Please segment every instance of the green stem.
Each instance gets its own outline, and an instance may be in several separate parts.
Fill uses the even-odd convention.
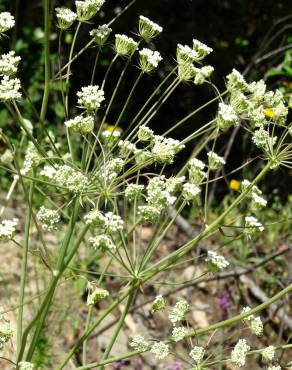
[[[40,117],[41,124],[42,123],[44,123],[46,115],[49,95],[50,70],[50,0],[43,0],[44,12],[44,26],[45,32],[44,43],[45,65],[45,72],[44,91],[41,110]]]
[[[25,287],[27,272],[28,251],[29,249],[29,237],[32,215],[32,206],[34,187],[34,181],[31,181],[29,190],[28,203],[29,203],[28,208],[26,214],[25,228],[24,239],[23,252],[21,270],[20,292],[19,297],[19,306],[17,322],[17,349],[16,353],[18,353],[20,349],[21,343],[23,324],[23,312],[25,291]]]
[[[127,315],[129,310],[134,296],[134,292],[133,292],[129,294],[129,295],[126,306],[124,309],[115,329],[110,341],[107,347],[102,359],[103,361],[107,360],[110,354],[111,350],[124,323],[126,316]],[[104,368],[103,364],[100,368],[100,370],[103,370]]]
[[[96,55],[93,69],[92,73],[91,80],[90,84],[93,85],[96,71],[98,60],[100,52],[100,48],[99,47]]]

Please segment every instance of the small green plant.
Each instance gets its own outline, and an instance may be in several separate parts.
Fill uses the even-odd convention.
[[[115,19],[90,31],[90,40],[82,50],[75,52],[76,39],[82,26],[96,15],[105,0],[75,1],[76,11],[57,7],[56,14],[61,45],[64,30],[75,29],[68,60],[64,65],[59,64],[57,76],[51,76],[50,59],[50,32],[51,26],[49,13],[50,1],[44,0],[45,33],[44,42],[45,65],[43,99],[37,122],[31,123],[19,106],[19,101],[26,98],[21,94],[21,81],[16,77],[20,58],[12,51],[0,56],[0,99],[19,126],[19,145],[15,145],[3,129],[1,138],[7,149],[1,156],[1,169],[13,177],[7,200],[18,190],[27,206],[22,242],[22,261],[16,339],[15,357],[10,359],[19,370],[32,369],[40,365],[39,359],[48,335],[46,321],[54,305],[55,294],[61,283],[73,276],[84,280],[87,286],[87,318],[81,334],[60,363],[52,363],[56,370],[62,370],[82,348],[81,364],[78,369],[102,368],[109,364],[148,352],[161,362],[169,355],[179,358],[188,369],[206,369],[230,361],[239,367],[245,366],[246,356],[260,355],[267,370],[278,369],[277,351],[292,348],[291,344],[265,347],[252,350],[246,339],[238,337],[238,342],[228,356],[218,357],[216,349],[209,346],[205,335],[241,322],[257,337],[263,333],[263,325],[258,313],[292,292],[292,284],[288,285],[267,301],[253,308],[245,307],[240,314],[199,329],[192,329],[187,321],[187,313],[192,310],[192,303],[180,298],[171,308],[160,294],[154,299],[150,314],[165,310],[172,325],[168,338],[146,338],[136,335],[129,344],[131,351],[111,358],[111,352],[135,299],[149,282],[164,279],[180,265],[189,266],[199,259],[205,262],[204,274],[216,274],[229,268],[232,262],[224,251],[224,247],[206,251],[197,256],[191,254],[202,241],[221,233],[227,218],[229,227],[235,229],[234,242],[255,240],[266,230],[260,213],[268,204],[258,185],[268,173],[272,173],[280,167],[291,168],[291,125],[287,124],[288,108],[280,91],[268,91],[263,80],[248,83],[236,69],[226,77],[226,90],[221,94],[211,81],[213,67],[205,64],[205,60],[213,50],[195,38],[191,46],[178,44],[172,70],[158,84],[155,80],[153,91],[138,112],[130,112],[130,104],[138,88],[143,88],[143,79],[151,78],[151,74],[164,61],[159,52],[153,49],[155,40],[162,32],[162,27],[143,16],[139,16],[136,39],[122,34],[111,35]],[[218,138],[232,127],[239,126],[249,134],[250,144],[258,149],[257,174],[239,184],[237,193],[215,218],[209,210],[208,195],[210,184],[218,180],[214,174],[227,163],[218,144]],[[180,84],[189,84],[190,89],[206,83],[214,88],[214,98],[171,125],[167,131],[159,135],[150,126],[160,109]],[[199,230],[197,236],[182,244],[161,259],[159,251],[177,217],[190,206],[197,208]],[[91,46],[96,46],[96,59],[93,67],[91,83],[77,91],[76,102],[79,113],[72,118],[68,95],[72,63]],[[31,258],[42,265],[48,279],[39,303],[29,320],[24,317],[25,289],[28,279],[28,264]],[[103,355],[93,363],[88,362],[88,341],[90,336],[122,302],[124,307]],[[47,108],[55,79],[59,79],[60,95],[65,114],[65,122],[60,123],[57,115],[55,122],[61,133],[55,135],[47,129]],[[170,136],[176,128],[190,123],[190,118],[213,102],[218,102],[217,115],[209,122],[205,122],[180,141]],[[99,57],[105,45],[113,42],[113,57],[103,78],[98,85],[94,84]],[[18,219],[3,219],[0,225],[0,240],[18,243],[16,239]],[[116,294],[106,287],[104,281],[112,264],[123,272],[120,291]],[[128,94],[120,93],[126,71],[133,64],[140,68],[133,86],[127,86]],[[124,64],[113,92],[108,90],[107,84],[113,65],[120,59]],[[189,356],[183,357],[173,349],[176,342],[187,341],[194,337],[199,345],[191,345]],[[187,161],[169,176],[168,165],[173,165],[180,153],[190,147],[192,152]],[[14,17],[9,13],[0,13],[0,31],[2,35],[14,26]],[[0,343],[4,345],[14,334],[3,316],[0,331]],[[47,247],[45,236],[48,232],[59,236],[59,248],[53,252]],[[96,266],[98,274],[91,274],[84,269],[80,249],[86,250],[86,266]],[[146,243],[142,239],[142,227],[151,224],[152,235]],[[121,112],[115,112],[114,103],[116,99],[124,100]],[[32,229],[38,233],[37,246],[32,247]],[[96,318],[94,313],[101,300],[105,307]],[[107,125],[108,114],[117,114],[113,125]],[[96,263],[104,257],[108,257],[106,265]],[[241,253],[248,259],[248,252]],[[22,155],[23,145],[27,152]],[[77,269],[80,275],[72,274]],[[232,248],[232,240],[227,247]]]

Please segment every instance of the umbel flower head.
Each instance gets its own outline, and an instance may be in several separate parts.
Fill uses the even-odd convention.
[[[112,29],[105,24],[104,25],[100,25],[97,29],[94,29],[90,31],[90,36],[92,36],[97,45],[98,45],[101,47],[106,43],[112,31]]]
[[[87,300],[87,305],[93,305],[99,301],[108,297],[109,296],[109,292],[107,290],[96,287],[92,288],[90,285],[89,287],[90,291],[92,289],[92,292],[88,295]]]
[[[275,356],[275,347],[271,345],[263,349],[261,354],[262,354],[263,361],[266,363],[268,363],[272,362]]]
[[[134,41],[134,39],[125,35],[121,34],[116,34],[115,37],[115,50],[116,52],[119,56],[130,57],[133,55],[136,50],[138,46],[138,43]]]
[[[172,339],[176,342],[178,342],[184,338],[187,334],[187,329],[184,327],[174,327],[172,331]]]
[[[79,21],[83,22],[88,20],[95,16],[102,6],[104,4],[105,0],[86,0],[82,1],[75,1],[76,9],[77,13],[77,17]]]
[[[3,241],[7,241],[13,239],[14,236],[16,231],[16,227],[18,223],[18,219],[16,218],[15,218],[11,220],[3,220],[0,224],[0,240]]]
[[[143,48],[143,49],[139,51],[140,59],[139,63],[141,70],[145,73],[149,73],[153,71],[158,65],[162,58],[159,52],[157,51],[153,51],[149,49],[145,48]]]
[[[6,12],[1,12],[0,15],[0,33],[1,33],[5,32],[14,27],[15,23],[15,19],[14,18],[11,14],[12,13]]]
[[[162,32],[163,28],[157,24],[146,17],[141,15],[139,18],[139,36],[146,41],[148,41],[154,38]]]
[[[226,162],[225,162],[224,158],[220,156],[214,152],[209,152],[207,153],[208,159],[209,167],[211,171],[217,170],[218,169],[225,165]]]
[[[151,313],[152,311],[152,313],[160,311],[165,309],[166,304],[164,299],[162,295],[158,295],[155,299],[152,305]]]
[[[9,341],[13,334],[13,332],[12,330],[9,322],[4,316],[0,315],[0,350],[2,350],[5,343],[6,343]]]
[[[159,360],[161,360],[165,358],[169,353],[169,346],[166,344],[162,342],[157,342],[153,344],[150,350],[151,353]]]
[[[189,354],[189,355],[193,360],[196,364],[197,364],[201,363],[205,353],[205,349],[202,347],[198,346],[194,346]]]
[[[207,254],[207,258],[205,259],[208,264],[208,267],[211,272],[215,272],[224,270],[225,268],[229,266],[229,262],[222,256],[213,251],[208,251]]]
[[[63,30],[65,30],[69,28],[77,18],[77,14],[72,11],[68,8],[63,7],[59,7],[55,9],[59,28]]]
[[[149,343],[145,340],[143,336],[139,335],[137,335],[133,337],[131,343],[130,341],[130,346],[136,351],[143,352],[147,351],[149,347]]]
[[[178,322],[183,320],[185,316],[185,314],[189,311],[190,307],[188,303],[183,299],[180,299],[175,305],[172,310],[169,316],[169,320],[175,325]]]
[[[33,363],[25,361],[22,361],[18,363],[18,366],[19,370],[33,370],[35,369],[35,365]]]
[[[240,339],[236,345],[235,346],[231,353],[231,359],[233,363],[235,363],[238,367],[242,367],[245,365],[246,359],[246,353],[250,350],[250,346],[247,343],[245,339]]]
[[[98,110],[99,109],[101,104],[104,100],[104,90],[100,89],[98,85],[88,85],[90,86],[83,87],[82,86],[81,91],[77,92],[78,102],[79,105],[90,113],[92,113]]]
[[[183,197],[187,202],[190,201],[197,199],[201,191],[201,189],[196,185],[189,183],[185,183],[184,185],[183,183],[182,195]]]
[[[4,76],[1,81],[0,86],[0,101],[10,101],[15,100],[21,98],[21,94],[19,91],[21,87],[19,78],[11,78],[8,76]]]
[[[89,115],[87,116],[78,115],[75,118],[65,121],[66,128],[67,127],[73,131],[82,135],[84,135],[92,131],[94,127],[94,117]]]
[[[195,85],[200,85],[204,83],[211,75],[214,71],[214,68],[211,66],[204,66],[201,68],[194,68],[193,70],[195,74],[194,81]]]
[[[8,54],[4,54],[0,56],[0,76],[5,76],[3,75],[10,76],[15,75],[17,72],[17,68],[19,63],[21,59],[19,56],[15,56],[15,52],[14,51],[10,51]]]
[[[214,50],[198,40],[194,39],[193,40],[193,49],[197,54],[197,60],[201,60],[203,59],[213,51]]]
[[[104,252],[105,251],[109,251],[107,250],[113,251],[117,248],[116,247],[110,237],[106,235],[97,235],[99,236],[90,237],[88,240],[94,249],[99,249]]]
[[[44,230],[49,232],[52,231],[57,228],[58,225],[60,221],[60,217],[58,211],[48,209],[43,206],[41,206],[37,214],[37,218],[42,224],[42,226]]]
[[[217,119],[217,124],[220,129],[226,129],[239,123],[239,119],[236,113],[231,105],[228,105],[224,103],[219,103],[219,107]]]

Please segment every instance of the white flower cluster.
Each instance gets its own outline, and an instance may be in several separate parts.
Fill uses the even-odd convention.
[[[185,317],[186,313],[189,311],[190,307],[188,303],[183,299],[180,299],[175,305],[169,315],[169,319],[172,323],[174,325],[178,322],[182,321]]]
[[[220,156],[214,152],[213,153],[212,151],[207,153],[208,158],[208,162],[210,170],[212,171],[216,170],[220,168],[226,164],[226,162],[223,157]]]
[[[96,235],[98,236],[90,237],[88,240],[94,249],[100,249],[101,251],[105,251],[110,250],[108,251],[113,251],[117,248],[116,247],[111,239],[111,238],[106,235]]]
[[[275,136],[270,136],[269,132],[265,129],[261,127],[258,130],[254,131],[252,138],[253,143],[259,148],[266,152],[268,152],[274,146],[277,141],[277,137]]]
[[[235,125],[239,124],[239,119],[237,114],[232,106],[224,103],[219,103],[219,108],[217,118],[217,124],[219,128],[223,130]]]
[[[155,299],[152,305],[151,313],[157,312],[165,309],[166,305],[165,300],[162,295],[158,295]]]
[[[123,230],[124,224],[124,223],[122,219],[119,215],[116,215],[112,212],[103,213],[96,209],[90,212],[84,217],[85,221],[86,224],[93,225],[97,226],[104,229],[106,232],[110,233],[110,234],[114,232]]]
[[[87,110],[89,114],[92,114],[99,109],[101,104],[104,100],[104,91],[100,89],[98,85],[88,85],[90,86],[83,87],[82,86],[81,91],[77,92],[78,102],[79,105],[83,108]]]
[[[244,92],[248,90],[248,85],[241,73],[239,72],[235,69],[234,68],[230,74],[226,76],[227,78],[227,86],[228,90],[232,92],[235,90],[239,90]]]
[[[169,164],[173,162],[175,155],[185,147],[185,145],[180,143],[180,142],[181,141],[170,138],[163,137],[155,134],[154,138],[152,150],[153,157],[154,161],[164,164],[164,163]]]
[[[196,364],[197,364],[201,363],[205,353],[205,349],[202,347],[198,346],[194,346],[190,352],[189,355]]]
[[[252,212],[256,212],[265,207],[266,207],[267,203],[267,200],[257,194],[258,193],[253,192],[251,195],[251,200],[250,209]]]
[[[137,335],[133,337],[131,343],[130,341],[130,346],[136,351],[143,352],[147,351],[149,347],[149,343],[145,340],[143,336],[139,335]]]
[[[277,365],[274,365],[270,366],[266,369],[269,370],[281,370],[282,369],[281,366]]]
[[[74,118],[66,121],[65,122],[65,126],[72,130],[73,131],[82,135],[84,135],[92,131],[94,127],[94,117],[92,116],[85,116],[79,115]]]
[[[201,189],[196,185],[189,183],[184,183],[183,186],[182,195],[183,197],[187,202],[192,201],[198,198],[199,194],[201,193]]]
[[[22,57],[16,56],[14,51],[10,51],[10,52],[6,54],[0,55],[0,76],[8,76],[15,75],[17,72],[17,68],[19,63]]]
[[[33,370],[35,369],[35,365],[33,363],[25,361],[22,361],[18,363],[18,369],[21,370]]]
[[[214,272],[222,271],[223,270],[230,265],[229,264],[229,263],[224,257],[213,251],[208,251],[207,253],[207,257],[205,260],[208,264],[209,271]]]
[[[5,343],[6,343],[9,341],[13,334],[9,321],[2,315],[0,315],[0,350],[2,350]],[[0,238],[1,240],[1,235]]]
[[[152,21],[148,18],[144,16],[140,16],[139,19],[139,36],[143,39],[147,41],[148,41],[160,34],[163,30],[163,28],[159,25]]]
[[[0,15],[0,33],[6,32],[7,31],[14,27],[15,23],[15,19],[14,18],[11,14],[12,13],[6,12],[1,12]]]
[[[22,175],[26,175],[32,168],[37,166],[41,163],[42,159],[39,153],[36,148],[32,142],[29,142],[28,146],[26,150],[25,159],[24,157],[23,167],[20,172],[21,172]]]
[[[108,39],[112,30],[112,29],[105,24],[104,25],[100,25],[97,29],[94,29],[90,31],[90,36],[92,36],[97,45],[101,46],[100,47],[104,46]]]
[[[148,127],[144,125],[143,125],[139,127],[138,132],[138,139],[142,142],[152,141],[154,138],[154,134],[153,130],[152,130]]]
[[[266,363],[269,363],[273,361],[275,356],[275,347],[271,345],[263,349],[261,354],[262,354],[263,361]]]
[[[57,21],[58,19],[58,25],[60,29],[65,30],[69,28],[77,18],[77,14],[69,9],[64,7],[59,7],[55,9],[56,13]]]
[[[257,232],[262,232],[264,229],[264,227],[255,217],[251,216],[246,216],[245,219],[245,224],[244,233],[249,237],[253,237],[257,235],[259,233]]]
[[[0,158],[0,162],[5,164],[9,164],[12,163],[13,159],[13,153],[10,151],[12,150],[6,149],[2,154]]]
[[[147,187],[147,196],[146,198],[147,202],[147,206],[138,206],[138,213],[147,221],[153,223],[157,220],[163,210],[168,206],[174,203],[176,197],[172,195],[166,188],[167,184],[164,175],[159,177],[154,177],[149,180]]]
[[[187,334],[187,329],[184,327],[174,327],[172,331],[172,339],[176,342],[178,342],[184,338]]]
[[[161,360],[167,357],[169,353],[169,346],[166,344],[162,342],[157,342],[153,344],[150,350],[150,352],[157,358],[155,359]]]
[[[99,301],[108,297],[109,296],[109,292],[107,290],[100,288],[96,287],[94,288],[93,288],[92,292],[88,294],[87,301],[87,305],[93,305]],[[91,287],[88,288],[91,289]]]
[[[259,336],[263,334],[263,325],[261,320],[260,317],[255,317],[254,315],[250,315],[244,319],[243,320],[243,321],[248,323],[250,328],[251,332],[256,335]],[[244,307],[242,311],[242,313],[247,313],[250,311],[250,307]]]
[[[125,190],[125,197],[130,201],[132,201],[141,196],[145,186],[137,184],[130,183],[132,184],[128,184]]]
[[[188,166],[189,182],[192,184],[196,185],[200,185],[202,181],[206,178],[207,175],[206,174],[203,170],[205,168],[205,164],[201,161],[196,158],[193,158],[189,161]]]
[[[16,227],[18,223],[18,219],[16,218],[15,218],[11,220],[3,220],[0,224],[0,240],[3,241],[7,241],[13,239],[14,236],[16,231]]]
[[[136,50],[138,46],[138,43],[134,41],[134,39],[125,35],[121,34],[116,34],[115,37],[115,50],[116,52],[119,56],[130,57],[133,55]]]
[[[245,365],[246,359],[246,353],[250,350],[250,346],[247,343],[245,339],[240,339],[235,346],[231,353],[231,361],[239,367],[243,367]]]
[[[102,6],[104,4],[105,0],[84,0],[82,1],[75,1],[75,4],[77,13],[77,17],[79,21],[83,22],[87,21],[93,17],[95,16]]]
[[[43,170],[39,173],[48,178],[53,180],[57,186],[63,187],[67,188],[70,192],[78,194],[84,193],[88,189],[89,182],[88,178],[80,172],[67,165],[61,165],[56,167],[56,169],[50,166],[45,166]]]
[[[60,216],[58,212],[58,211],[48,209],[43,206],[41,206],[37,214],[37,218],[42,224],[43,229],[48,232],[58,229],[57,228],[60,221]]]
[[[209,66],[204,66],[200,68],[195,67],[193,63],[199,62],[212,52],[211,48],[199,41],[194,39],[193,42],[193,49],[186,45],[177,44],[177,54],[178,74],[180,81],[187,81],[193,79],[195,84],[202,84],[213,72],[213,67]]]
[[[149,73],[153,71],[158,65],[162,58],[159,52],[157,51],[153,51],[147,48],[143,48],[143,49],[139,51],[140,60],[139,63],[141,70],[145,73]]]
[[[116,143],[119,139],[121,135],[121,132],[117,130],[112,131],[108,129],[106,129],[101,132],[101,139],[105,146],[106,146],[109,148],[115,145]]]
[[[20,87],[21,89],[20,80],[17,78],[12,78],[8,76],[4,76],[1,81],[0,84],[0,101],[5,101],[3,102],[14,100],[21,98]]]
[[[203,84],[206,80],[206,79],[210,78],[210,77],[214,71],[214,67],[213,67],[209,65],[208,66],[204,66],[200,68],[196,68],[196,67],[193,69],[194,73],[194,83],[195,85],[199,85]]]

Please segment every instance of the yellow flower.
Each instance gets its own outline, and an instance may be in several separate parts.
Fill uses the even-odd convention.
[[[264,111],[265,116],[268,118],[273,118],[275,114],[274,110],[271,108],[265,108]]]
[[[114,125],[112,125],[105,123],[103,126],[104,129],[111,132],[116,131],[122,132],[122,129],[118,127],[117,127]]]
[[[232,179],[229,184],[230,189],[237,191],[239,191],[241,185],[240,181],[236,180],[237,179]]]
[[[233,223],[233,219],[229,216],[228,215],[225,219],[225,224],[227,225],[231,225]]]

